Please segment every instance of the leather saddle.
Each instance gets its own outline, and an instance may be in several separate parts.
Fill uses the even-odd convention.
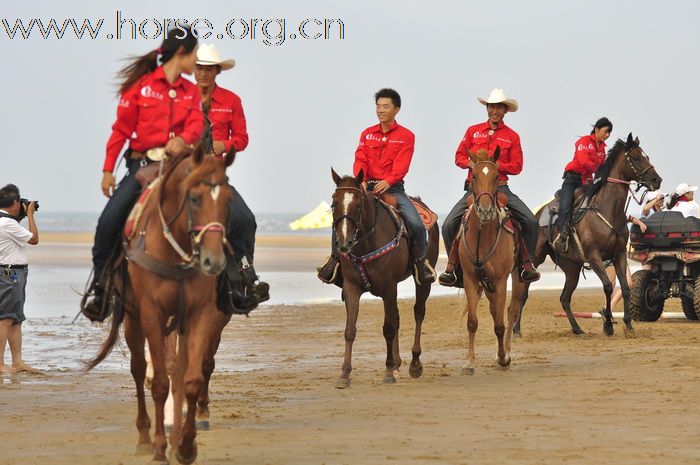
[[[423,223],[426,230],[430,230],[436,222],[439,216],[434,212],[424,203],[420,197],[409,196],[409,198],[416,209]],[[397,199],[394,195],[385,192],[379,196],[379,200],[391,208],[392,213],[396,219],[400,217],[398,209]]]

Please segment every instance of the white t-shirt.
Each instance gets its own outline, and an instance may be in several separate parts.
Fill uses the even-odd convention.
[[[28,241],[32,239],[33,234],[28,230],[23,227],[14,219],[5,217],[0,217],[0,264],[9,265],[21,265],[28,264],[28,260],[26,248]]]
[[[675,206],[669,210],[672,211],[677,211],[682,213],[686,217],[692,216],[698,218],[700,208],[697,203],[693,200],[694,201],[681,201],[677,202]]]

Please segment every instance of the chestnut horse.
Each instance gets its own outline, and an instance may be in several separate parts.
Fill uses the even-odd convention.
[[[412,275],[412,263],[408,239],[402,222],[397,223],[389,209],[382,206],[381,201],[362,187],[364,176],[362,169],[356,178],[349,176],[341,177],[331,169],[336,188],[332,198],[333,220],[343,279],[342,296],[346,305],[345,352],[341,375],[336,385],[337,389],[350,387],[351,360],[353,344],[355,339],[360,296],[367,291],[383,299],[385,315],[383,329],[387,353],[384,383],[395,384],[401,363],[398,335],[400,318],[397,303],[397,284]],[[415,378],[421,376],[423,369],[420,357],[422,351],[420,341],[421,329],[431,288],[430,284],[416,285],[416,299],[414,307],[414,315],[416,326],[409,374]],[[438,255],[439,229],[436,222],[428,231],[428,247],[426,257],[434,268]],[[371,258],[363,264],[358,262],[365,257]]]
[[[560,255],[555,252],[551,244],[551,219],[540,229],[533,264],[538,267],[548,256],[565,272],[566,280],[560,298],[561,305],[566,313],[573,333],[578,335],[585,334],[578,324],[571,310],[571,297],[578,284],[581,270],[586,262],[602,282],[606,300],[603,325],[604,333],[609,336],[614,334],[610,304],[613,287],[605,272],[604,261],[611,260],[623,295],[625,335],[635,336],[629,306],[629,284],[626,279],[627,259],[626,250],[629,233],[625,213],[630,181],[634,180],[649,190],[658,190],[662,180],[639,144],[639,140],[630,133],[626,141],[619,139],[608,152],[605,162],[595,174],[599,181],[585,194],[589,200],[580,220],[574,222],[575,233],[571,234],[569,246],[566,254]],[[520,335],[520,322],[527,299],[529,285],[525,285],[521,298],[520,310],[514,329],[515,334]],[[536,218],[540,218],[555,200],[536,211]],[[575,206],[572,214],[577,215]]]
[[[498,176],[497,163],[501,150],[497,146],[491,159],[483,148],[475,154],[469,153],[469,157],[474,164],[472,171],[472,204],[465,214],[460,232],[457,237],[460,263],[463,273],[463,280],[467,303],[465,309],[468,318],[467,325],[469,334],[467,360],[462,372],[469,375],[474,374],[475,368],[475,339],[478,326],[477,307],[481,294],[485,289],[497,339],[497,351],[496,366],[506,370],[511,364],[510,354],[512,329],[517,316],[522,285],[519,280],[517,264],[518,252],[518,231],[513,224],[503,204],[498,195]],[[508,311],[507,330],[504,323],[504,315],[507,292],[507,284],[509,275],[512,279],[512,293]]]
[[[222,159],[206,154],[200,144],[192,154],[169,160],[135,227],[138,232],[127,248],[128,263],[121,287],[120,297],[124,304],[115,306],[109,335],[98,354],[88,364],[88,369],[93,368],[107,356],[116,342],[120,325],[124,321],[124,335],[131,354],[131,370],[136,386],[138,409],[136,424],[139,434],[137,451],[154,454],[153,461],[165,462],[167,443],[164,426],[164,407],[170,387],[166,365],[166,339],[173,330],[178,332],[178,348],[173,379],[173,390],[175,402],[175,420],[170,439],[176,459],[182,463],[192,463],[197,457],[195,418],[197,406],[213,369],[213,357],[226,319],[217,308],[216,289],[217,276],[226,268],[225,227],[231,193],[225,171],[233,160],[233,152]],[[152,443],[150,436],[150,420],[145,405],[144,382],[146,367],[144,344],[147,339],[154,372],[151,389],[155,407],[155,435]],[[182,424],[182,412],[183,395],[187,402],[187,416]]]

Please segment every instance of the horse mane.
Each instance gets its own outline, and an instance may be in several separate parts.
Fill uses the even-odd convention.
[[[620,154],[623,153],[626,147],[626,142],[621,139],[617,139],[615,143],[608,151],[605,161],[596,171],[594,178],[599,180],[588,190],[587,194],[589,198],[595,196],[602,187],[605,184],[616,161]]]

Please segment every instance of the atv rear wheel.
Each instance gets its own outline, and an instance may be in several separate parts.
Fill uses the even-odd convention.
[[[654,298],[654,288],[657,284],[652,281],[653,275],[651,271],[647,270],[639,270],[633,274],[630,299],[630,310],[632,317],[635,321],[652,322],[658,320],[662,314],[665,301],[663,298]],[[700,293],[695,295],[700,302]]]

